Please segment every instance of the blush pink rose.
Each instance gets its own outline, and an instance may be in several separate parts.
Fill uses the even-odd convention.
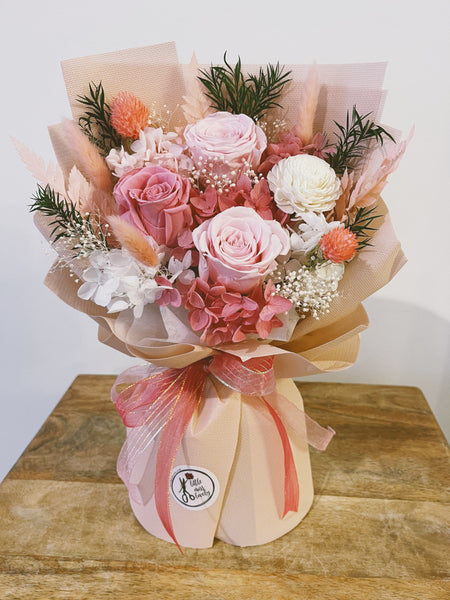
[[[246,160],[254,170],[258,166],[267,143],[266,137],[261,128],[257,126],[251,118],[243,114],[236,115],[226,112],[217,112],[211,114],[195,123],[187,126],[184,131],[185,141],[190,151],[194,162],[198,168],[205,168],[213,173],[223,173],[230,170],[241,169]],[[214,167],[209,167],[211,162]]]
[[[153,164],[145,167],[133,169],[121,177],[114,188],[113,193],[118,205],[119,213],[122,217],[145,234],[152,236],[158,244],[173,247],[177,245],[177,235],[192,224],[192,215],[188,205],[190,186],[189,180],[178,175],[165,168]]]
[[[225,286],[227,290],[236,291],[246,293],[262,282],[265,276],[277,267],[276,258],[280,255],[287,254],[290,246],[288,232],[282,228],[278,222],[265,220],[250,207],[232,207],[220,213],[208,221],[204,222],[192,232],[194,245],[200,253],[199,273],[202,279],[209,279]]]

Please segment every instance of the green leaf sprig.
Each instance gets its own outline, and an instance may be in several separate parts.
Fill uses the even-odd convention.
[[[290,80],[289,76],[291,72],[284,72],[284,67],[280,67],[279,62],[275,65],[267,64],[265,72],[261,67],[258,74],[243,74],[240,56],[234,67],[227,62],[225,51],[224,58],[224,66],[212,66],[206,70],[202,70],[198,78],[206,89],[206,95],[211,102],[211,106],[219,111],[226,111],[235,114],[245,114],[256,121],[264,117],[265,113],[269,110],[281,106],[278,102],[284,87]]]
[[[105,251],[109,250],[107,236],[102,227],[94,227],[89,214],[84,218],[72,203],[67,201],[64,197],[57,193],[48,186],[44,187],[38,184],[36,194],[32,197],[33,203],[30,207],[30,212],[39,212],[54,219],[49,224],[54,227],[50,235],[53,243],[63,238],[72,239],[75,243],[72,249],[75,251],[75,256],[85,256],[91,252],[98,249]]]
[[[372,232],[376,231],[379,227],[372,227],[373,222],[382,216],[376,213],[376,206],[374,207],[366,207],[358,208],[352,220],[348,225],[348,229],[356,235],[358,242],[357,251],[358,251],[368,246],[371,246],[370,241],[372,236]]]
[[[121,136],[116,131],[111,124],[111,110],[105,99],[104,90],[101,81],[97,86],[93,81],[89,85],[89,94],[84,96],[77,96],[77,102],[86,107],[84,114],[78,120],[79,125],[83,132],[87,135],[91,142],[97,146],[103,155],[107,155],[111,149],[120,146],[122,142]]]
[[[346,125],[341,125],[335,121],[335,125],[338,127],[339,132],[335,134],[337,138],[337,142],[332,146],[336,149],[334,154],[328,154],[328,162],[338,176],[342,176],[346,169],[350,171],[355,169],[359,160],[363,157],[371,140],[376,139],[382,146],[385,136],[395,142],[393,137],[383,128],[368,119],[370,113],[361,116],[354,105],[351,118],[347,110]]]

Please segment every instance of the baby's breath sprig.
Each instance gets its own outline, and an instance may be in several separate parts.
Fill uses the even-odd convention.
[[[359,160],[363,157],[368,147],[369,142],[374,139],[383,145],[385,136],[395,142],[393,137],[383,128],[368,119],[371,113],[361,116],[354,105],[351,117],[348,110],[345,125],[334,122],[338,128],[339,132],[335,134],[337,138],[337,142],[331,146],[335,148],[335,152],[328,155],[328,162],[338,176],[342,176],[346,169],[350,171],[356,168]]]
[[[121,137],[113,127],[110,120],[111,114],[111,110],[105,99],[105,94],[101,81],[98,85],[93,82],[89,83],[89,95],[77,95],[77,102],[86,107],[84,114],[79,118],[78,122],[81,129],[88,137],[90,141],[98,147],[102,154],[106,156],[112,148],[120,146],[122,141]]]
[[[220,168],[225,164],[217,157],[211,158],[199,156],[196,167],[191,170],[190,175],[191,185],[201,191],[209,187],[214,188],[220,194],[227,192],[236,186],[236,182],[238,177],[238,172],[233,169],[228,170],[224,173],[220,173]]]
[[[338,296],[337,288],[343,272],[334,272],[335,266],[327,260],[326,262],[313,266],[300,265],[297,269],[286,273],[282,279],[275,284],[276,294],[291,300],[300,318],[303,319],[310,314],[313,318],[318,319],[320,315],[329,312],[329,308],[333,299]],[[326,270],[330,270],[329,274]]]
[[[161,128],[165,134],[174,130],[173,121],[177,116],[181,107],[178,103],[174,108],[169,108],[168,104],[163,104],[161,108],[154,101],[148,105],[149,112],[148,127]]]
[[[109,251],[109,245],[107,239],[107,235],[101,226],[95,228],[88,213],[84,218],[73,204],[67,201],[64,197],[57,193],[48,186],[44,187],[38,185],[36,194],[31,199],[35,201],[30,207],[30,212],[39,212],[54,219],[49,222],[53,229],[50,234],[53,243],[63,238],[74,242],[72,249],[74,252],[74,257],[79,256],[86,256],[92,251],[96,250]]]
[[[197,160],[197,166],[190,171],[189,176],[190,181],[193,187],[203,192],[206,188],[210,187],[216,190],[218,194],[227,193],[234,189],[240,177],[244,175],[248,177],[254,186],[263,176],[255,172],[248,160],[242,159],[240,166],[231,166],[225,161],[220,160],[218,157],[211,158],[199,156]],[[221,171],[224,166],[228,166],[223,174]]]
[[[287,124],[285,120],[277,117],[273,118],[266,116],[262,119],[256,121],[258,126],[262,129],[266,136],[268,143],[272,143],[279,140],[279,134],[287,130]]]
[[[258,74],[243,74],[240,56],[234,67],[227,62],[225,51],[224,58],[224,66],[211,65],[210,69],[200,71],[201,76],[197,77],[206,88],[206,95],[211,101],[211,106],[220,111],[226,111],[235,114],[245,114],[255,120],[262,119],[267,111],[276,107],[281,107],[278,102],[284,87],[290,80],[289,76],[291,72],[284,72],[284,66],[268,64],[264,72],[261,67]]]

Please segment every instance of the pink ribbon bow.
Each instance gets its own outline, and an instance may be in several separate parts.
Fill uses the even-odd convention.
[[[276,392],[276,383],[272,357],[255,358],[244,362],[231,354],[219,353],[212,358],[207,358],[180,369],[169,368],[164,369],[151,366],[133,367],[119,375],[112,389],[112,398],[125,426],[138,429],[131,443],[125,442],[118,459],[117,469],[131,496],[137,502],[141,501],[135,486],[130,481],[133,470],[139,458],[156,436],[161,433],[157,454],[155,476],[155,503],[157,512],[166,531],[180,549],[173,527],[169,504],[169,489],[170,477],[179,446],[189,423],[201,399],[207,379],[211,374],[227,386],[245,395],[258,396],[266,406],[278,430],[284,453],[284,516],[290,511],[298,511],[299,497],[299,485],[292,451],[284,422],[316,449],[324,450],[335,433],[331,428],[324,429],[286,398]],[[117,387],[122,383],[132,384],[118,394]]]

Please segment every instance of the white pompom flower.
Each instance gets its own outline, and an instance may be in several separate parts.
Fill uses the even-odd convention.
[[[283,159],[268,172],[267,179],[270,188],[274,195],[274,199],[278,207],[286,213],[296,216],[305,212],[325,212],[332,209],[341,194],[341,184],[333,169],[321,158],[306,154],[301,154]]]

